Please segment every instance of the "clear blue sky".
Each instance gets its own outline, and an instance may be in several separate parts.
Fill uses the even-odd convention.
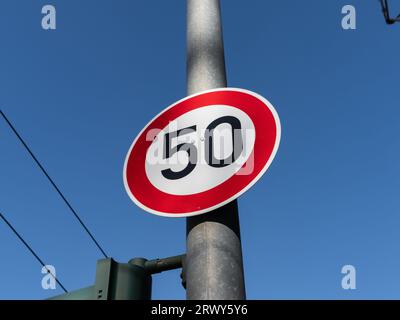
[[[262,94],[274,104],[282,121],[282,139],[280,149],[267,174],[249,191],[239,198],[247,292],[248,298],[260,299],[281,298],[299,299],[400,298],[400,172],[399,115],[400,24],[390,27],[384,24],[378,1],[349,0],[321,1],[222,0],[227,69],[229,85],[248,89]],[[146,123],[162,109],[185,95],[185,1],[72,0],[64,1],[1,0],[0,8],[0,107],[7,114],[108,253],[121,263],[137,256],[152,258],[181,254],[185,249],[185,220],[164,218],[147,214],[132,203],[124,190],[122,172],[125,155],[133,139]],[[55,266],[60,279],[70,291],[90,285],[94,282],[96,261],[101,255],[4,122],[0,118],[0,209],[47,263]],[[40,299],[62,293],[61,289],[45,291],[41,287],[41,267],[4,224],[0,222],[0,299]],[[177,271],[154,276],[153,297],[161,299],[185,299]],[[41,30],[41,7],[51,3],[57,8],[57,31]],[[341,266],[353,264],[357,270],[357,290],[347,292],[341,288]],[[341,28],[341,7],[351,3],[357,8],[357,30],[345,31]],[[393,14],[400,13],[400,1],[392,0]]]

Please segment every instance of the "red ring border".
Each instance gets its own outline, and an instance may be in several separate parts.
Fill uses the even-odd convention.
[[[186,216],[204,212],[208,209],[213,209],[223,205],[228,200],[232,201],[242,193],[240,192],[253,182],[263,170],[277,146],[280,136],[280,124],[275,110],[265,99],[261,100],[258,96],[242,89],[224,88],[200,93],[181,100],[164,110],[145,127],[132,144],[125,163],[124,174],[125,186],[132,199],[145,210],[156,214],[170,216]],[[146,140],[147,131],[154,129],[163,129],[169,123],[183,114],[198,108],[211,105],[228,105],[239,109],[246,113],[253,122],[256,131],[254,149],[254,171],[248,175],[234,175],[222,183],[209,190],[190,195],[174,195],[163,192],[152,185],[145,172],[145,160],[147,151],[152,142]]]

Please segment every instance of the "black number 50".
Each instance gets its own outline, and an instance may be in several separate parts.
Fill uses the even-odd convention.
[[[228,166],[237,160],[243,149],[243,141],[241,131],[241,123],[236,117],[230,116],[224,116],[215,120],[206,128],[205,137],[205,160],[208,165],[215,168],[220,168]],[[162,170],[161,172],[164,177],[170,180],[175,180],[180,179],[190,174],[196,166],[197,162],[198,154],[196,146],[192,143],[183,143],[179,144],[173,148],[171,148],[171,140],[174,138],[195,132],[197,127],[194,125],[174,132],[166,133],[164,137],[164,146],[163,159],[168,159],[174,154],[180,151],[184,151],[187,152],[189,160],[187,165],[183,170],[176,172],[169,169]],[[214,154],[214,146],[213,142],[214,136],[214,131],[220,124],[230,124],[232,135],[232,153],[224,159],[217,159]]]

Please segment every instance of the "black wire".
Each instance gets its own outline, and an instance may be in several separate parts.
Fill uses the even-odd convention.
[[[77,213],[63,194],[52,179],[44,168],[35,156],[31,150],[19,134],[15,128],[11,123],[1,109],[0,112],[1,115],[7,123],[22,144],[47,178],[56,191],[60,196],[75,217],[101,252],[105,258],[109,258],[105,252],[98,242],[81,219]]]
[[[380,4],[381,2],[382,10],[386,21],[389,17],[389,10],[387,2],[387,0],[380,0]]]
[[[387,0],[380,0],[381,5],[385,20],[387,24],[393,24],[396,22],[400,22],[400,14],[394,19],[390,17],[389,5],[388,4]]]
[[[2,219],[7,225],[14,233],[25,246],[37,260],[47,271],[55,280],[64,291],[66,293],[68,293],[67,289],[66,289],[60,281],[56,277],[47,267],[45,263],[42,260],[31,247],[16,230],[0,211],[0,216]]]

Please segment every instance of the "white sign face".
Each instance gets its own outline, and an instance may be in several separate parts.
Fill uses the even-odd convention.
[[[267,169],[276,154],[280,139],[280,123],[276,111],[266,99],[252,92],[242,89],[224,88],[199,93],[181,100],[166,109],[151,121],[142,131],[132,144],[126,159],[124,169],[124,180],[126,189],[132,200],[146,211],[159,215],[173,217],[184,217],[208,212],[233,200],[253,185]]]
[[[246,113],[235,107],[218,105],[214,105],[196,109],[182,115],[170,123],[159,132],[147,152],[145,168],[147,177],[155,187],[166,193],[177,195],[188,195],[203,192],[213,188],[227,180],[239,171],[246,162],[253,151],[255,139],[255,131],[253,123]],[[235,135],[241,137],[237,139],[231,139],[235,134],[231,125],[224,121],[214,128],[212,143],[206,139],[208,126],[215,121],[228,117],[236,120],[240,125]],[[179,179],[171,179],[168,175],[162,174],[169,170],[176,173],[182,172],[187,166],[189,162],[188,150],[195,150],[196,155],[192,162],[196,164],[191,171],[186,174],[181,174]],[[238,155],[236,161],[230,161],[229,165],[223,166],[210,165],[206,153],[210,148],[213,153],[215,165],[221,160],[230,158],[236,148]],[[165,158],[165,139],[170,135],[170,148],[176,152],[170,152],[170,158]],[[194,130],[183,130],[172,139],[171,135],[182,129],[194,127]],[[178,144],[182,144],[188,148],[175,149]]]

